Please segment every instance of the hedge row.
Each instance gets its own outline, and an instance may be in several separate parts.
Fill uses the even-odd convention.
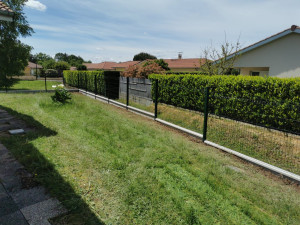
[[[119,96],[119,82],[120,72],[116,71],[64,71],[63,75],[65,80],[66,84],[71,85],[69,86],[80,88],[94,93],[108,97],[112,99],[117,99]]]
[[[179,107],[200,111],[204,111],[204,91],[205,87],[210,87],[210,108],[209,106],[210,113],[242,121],[274,128],[291,132],[300,133],[300,78],[285,79],[242,76],[210,76],[188,75],[157,75],[153,74],[148,78],[159,81],[159,102],[168,104]]]
[[[71,86],[74,87],[85,89],[94,93],[96,92],[98,94],[105,95],[105,83],[104,72],[102,71],[64,71],[63,75],[66,83]],[[95,78],[97,85],[96,83],[97,90],[95,90]]]

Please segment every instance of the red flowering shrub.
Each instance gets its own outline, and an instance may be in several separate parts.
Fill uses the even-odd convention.
[[[149,75],[154,73],[156,74],[160,74],[164,73],[165,70],[155,62],[148,62],[143,65],[139,65],[129,66],[127,70],[123,72],[123,76],[128,77],[144,78],[148,78]]]

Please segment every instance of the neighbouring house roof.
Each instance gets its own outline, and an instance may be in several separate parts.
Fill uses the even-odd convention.
[[[88,70],[115,70],[117,68],[127,68],[132,65],[135,65],[139,63],[139,61],[130,61],[126,62],[120,62],[122,63],[111,62],[93,63],[84,63],[84,65],[86,65]]]
[[[256,48],[260,47],[276,40],[283,37],[288,35],[292,33],[296,33],[300,34],[300,27],[296,25],[292,25],[291,27],[278,33],[264,39],[260,41],[246,47],[234,53],[228,57],[228,59],[232,58],[234,55],[239,54],[243,54]],[[219,60],[215,61],[218,62]]]
[[[8,21],[12,21],[12,17],[14,13],[13,10],[10,9],[4,2],[0,1],[0,20]]]
[[[30,62],[28,62],[28,66],[26,66],[32,69],[37,69],[35,68],[42,69],[43,67],[41,65]]]
[[[140,63],[140,61],[128,61],[126,62],[122,62],[118,63],[114,66],[112,67],[115,68],[128,68],[130,66],[136,65]]]
[[[168,63],[169,68],[172,70],[173,68],[176,69],[180,68],[189,69],[195,69],[200,68],[204,63],[205,65],[206,59],[200,58],[189,58],[187,59],[164,59],[165,62]]]
[[[201,67],[206,61],[206,59],[200,58],[191,58],[189,59],[164,59],[165,62],[168,63],[170,69],[176,69],[180,68],[187,69],[197,69]],[[87,63],[83,64],[86,65],[88,70],[114,70],[117,68],[122,68],[126,69],[130,66],[136,65],[143,62],[139,61],[128,61],[126,62],[122,62],[118,63],[114,62],[91,63]]]
[[[84,63],[83,65],[87,66],[87,69],[90,70],[113,70],[113,66],[114,66],[118,63],[114,62],[103,62],[101,63]]]

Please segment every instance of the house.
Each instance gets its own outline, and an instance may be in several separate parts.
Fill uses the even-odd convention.
[[[115,62],[103,62],[101,63],[84,63],[83,66],[84,64],[87,68],[87,70],[104,70],[109,71],[116,70],[112,67],[118,64]]]
[[[13,14],[14,14],[13,12],[4,2],[0,1],[0,21],[5,21],[12,22],[13,20]]]
[[[141,62],[139,61],[126,61],[128,62],[124,62],[118,63],[112,67],[117,71],[122,71],[126,70],[129,66],[133,66],[138,64]]]
[[[239,69],[241,75],[264,76],[268,76],[284,78],[293,77],[300,77],[300,27],[294,25],[289,28],[267,38],[242,49],[234,54],[240,54],[234,64],[234,68]]]
[[[137,61],[129,61],[127,62],[122,62],[118,63],[114,62],[110,62],[94,63],[84,63],[83,65],[87,66],[87,70],[98,70],[115,71],[123,71],[129,67],[129,66],[138,64],[139,63],[141,62]]]
[[[178,58],[179,59],[164,59],[165,62],[169,64],[168,65],[171,71],[174,72],[194,72],[199,71],[200,67],[206,62],[206,59],[200,58],[193,58],[183,59],[180,54]]]
[[[43,68],[42,66],[31,62],[28,62],[27,68],[26,66],[24,71],[25,75],[26,76],[36,76],[36,74],[40,75],[41,71]]]
[[[182,55],[180,54],[179,53],[178,59],[164,59],[164,61],[169,64],[168,65],[172,72],[192,72],[199,71],[200,67],[208,60],[202,58],[198,58],[182,59]],[[143,62],[139,61],[129,61],[125,62],[121,62],[119,63],[113,62],[91,63],[89,63],[83,64],[87,66],[87,70],[103,70],[118,71],[122,71],[126,70],[129,66],[140,65],[138,64],[143,65]]]

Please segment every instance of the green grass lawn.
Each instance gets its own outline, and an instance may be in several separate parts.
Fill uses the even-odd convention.
[[[300,194],[299,187],[288,183],[267,172],[221,152],[162,126],[151,120],[112,106],[94,100],[78,94],[73,94],[73,103],[63,106],[52,104],[49,93],[35,95],[8,94],[0,95],[0,106],[25,120],[35,130],[23,136],[4,137],[0,139],[27,168],[36,175],[36,179],[48,188],[51,194],[59,199],[71,212],[67,215],[56,219],[54,224],[123,224],[294,224],[300,224]]]
[[[13,86],[8,89],[11,90],[45,90],[45,81],[40,80],[36,80],[28,81],[15,79],[15,82]],[[52,90],[56,89],[51,86],[53,85],[57,85],[62,84],[62,82],[56,81],[47,81],[47,90]],[[5,90],[4,88],[0,88],[1,91]]]
[[[208,129],[207,138],[208,140],[232,149],[276,166],[300,175],[300,135],[293,135],[260,127],[223,118],[214,116],[209,116],[208,123]],[[202,113],[188,110],[164,104],[158,104],[158,116],[159,118],[183,127],[197,132],[203,134],[203,123],[204,117]],[[152,113],[154,112],[154,105],[145,106],[132,102],[131,100],[130,105]],[[125,103],[127,102],[121,99],[120,102]]]

